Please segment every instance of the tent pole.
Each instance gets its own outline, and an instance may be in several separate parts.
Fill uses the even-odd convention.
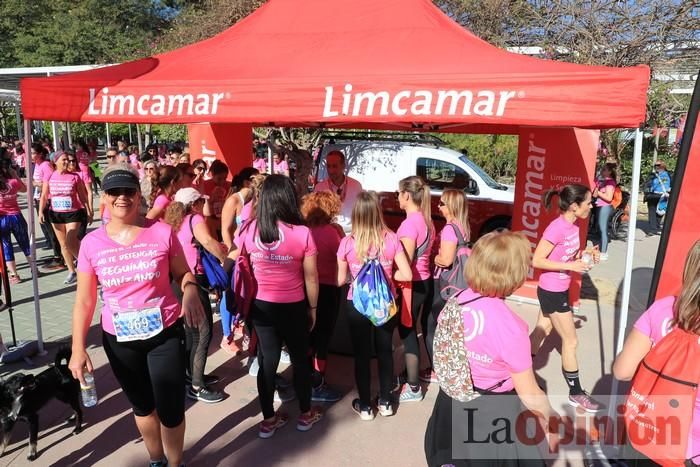
[[[631,290],[631,284],[635,244],[640,184],[643,131],[638,128],[635,133],[635,137],[633,157],[633,163],[632,184],[630,202],[629,225],[625,266],[619,324],[615,352],[615,356],[619,355],[623,348],[627,325]],[[613,377],[610,403],[608,407],[608,415],[613,419],[618,415],[616,411],[616,402],[619,383],[617,379]]]
[[[53,142],[53,146],[55,151],[58,151],[61,147],[59,144],[59,137],[58,126],[56,121],[51,121],[52,134]],[[47,72],[47,77],[51,76],[51,72]]]
[[[44,354],[44,348],[40,307],[40,297],[38,283],[38,270],[36,262],[35,216],[34,214],[33,185],[33,164],[31,156],[31,120],[25,119],[24,125],[25,133],[25,163],[27,168],[26,172],[27,198],[28,227],[30,238],[30,256],[29,261],[32,274],[32,285],[34,297],[34,308],[36,324],[38,350],[39,354]]]
[[[143,148],[142,139],[141,135],[140,124],[136,124],[137,138],[138,142],[138,146],[139,154],[143,154]]]
[[[129,138],[129,144],[133,144],[133,141],[132,128],[131,124],[128,124]]]
[[[111,140],[110,129],[110,125],[109,123],[105,123],[106,134],[106,138],[105,151],[110,147],[111,147]]]

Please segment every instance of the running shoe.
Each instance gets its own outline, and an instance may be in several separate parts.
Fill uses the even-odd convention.
[[[257,377],[259,370],[259,365],[258,360],[256,356],[251,356],[248,360],[248,373],[250,376]]]
[[[394,410],[391,401],[386,400],[382,399],[378,399],[377,403],[378,409],[379,414],[384,417],[394,416]]]
[[[312,389],[311,400],[317,402],[336,402],[342,398],[342,396],[340,392],[330,388],[325,384],[321,384],[321,385]]]
[[[287,424],[288,420],[288,416],[283,413],[276,413],[275,418],[270,421],[264,421],[260,423],[258,436],[263,439],[267,439],[273,436],[277,429],[281,428]]]
[[[168,462],[167,459],[162,459],[164,460],[154,461],[150,461],[149,466],[150,467],[166,467],[168,466]]]
[[[373,420],[375,416],[370,406],[362,406],[360,399],[358,397],[352,401],[352,407],[353,411],[357,413],[362,421],[369,421]]]
[[[609,258],[608,253],[601,253],[600,256],[600,261],[608,261]]]
[[[604,410],[606,406],[592,398],[588,393],[584,391],[580,394],[574,395],[570,395],[568,401],[570,405],[576,408],[579,408],[588,413],[596,413]]]
[[[297,421],[297,430],[304,432],[308,431],[312,429],[313,425],[320,421],[322,417],[322,413],[319,408],[312,407],[308,413],[300,415]]]
[[[294,391],[290,389],[285,390],[279,389],[274,391],[274,402],[280,402],[285,403],[294,400],[296,396]]]
[[[436,375],[432,368],[426,368],[425,370],[421,371],[419,377],[420,381],[428,383],[438,383],[438,380]]]
[[[43,269],[47,271],[56,271],[61,270],[66,268],[65,264],[60,260],[56,258],[52,258],[52,259],[43,265],[42,268]]]
[[[290,356],[286,349],[282,349],[280,356],[280,362],[286,364],[290,364],[291,362]]]
[[[77,274],[74,272],[70,272],[66,277],[64,280],[64,284],[69,285],[73,284],[77,282]]]
[[[404,384],[403,388],[399,397],[399,402],[403,403],[404,402],[420,402],[423,398],[423,394],[420,388],[414,392],[411,388],[409,384]]]
[[[212,390],[204,386],[197,390],[196,391],[191,385],[186,395],[191,399],[196,400],[207,403],[214,403],[222,401],[225,397],[223,393],[218,391]]]

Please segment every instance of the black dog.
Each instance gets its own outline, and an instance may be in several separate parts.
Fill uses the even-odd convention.
[[[78,381],[74,379],[67,366],[71,355],[71,350],[63,346],[57,353],[54,365],[36,375],[16,374],[0,384],[0,429],[2,433],[2,446],[0,452],[2,456],[10,439],[12,430],[17,420],[21,419],[27,421],[29,425],[29,453],[27,457],[30,461],[36,459],[38,432],[38,413],[53,397],[71,406],[75,412],[75,420],[74,435],[82,430],[82,412],[80,404],[80,386]]]

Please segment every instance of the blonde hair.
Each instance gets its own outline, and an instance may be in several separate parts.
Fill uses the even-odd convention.
[[[465,278],[471,289],[484,296],[505,298],[519,288],[526,280],[532,255],[530,243],[522,232],[503,231],[505,232],[492,232],[481,237],[474,246],[465,269]]]
[[[184,219],[187,214],[189,209],[182,203],[173,201],[166,208],[163,220],[172,227],[173,232],[177,233],[179,231]]]
[[[686,258],[683,274],[681,291],[674,304],[674,315],[673,324],[682,329],[696,334],[700,334],[700,239],[691,248]]]
[[[306,194],[302,199],[301,212],[305,219],[308,226],[312,227],[330,224],[340,212],[341,206],[341,199],[334,193],[323,191]]]
[[[430,230],[434,229],[432,220],[430,187],[426,184],[422,178],[418,176],[410,176],[403,179],[399,182],[399,191],[409,193],[412,201],[420,210],[423,215],[426,224]]]
[[[354,240],[354,248],[356,257],[364,262],[368,257],[370,249],[376,248],[378,256],[383,251],[384,243],[384,233],[389,230],[385,225],[380,206],[378,197],[375,192],[362,191],[358,196],[354,205],[351,216],[352,228],[352,236]]]
[[[469,242],[470,236],[470,228],[468,216],[468,201],[463,191],[455,189],[448,189],[443,191],[442,199],[445,205],[458,224],[462,229],[465,235],[465,240]]]

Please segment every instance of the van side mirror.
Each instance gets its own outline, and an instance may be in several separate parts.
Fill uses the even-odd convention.
[[[479,190],[477,182],[473,179],[470,178],[467,185],[464,190],[465,193],[469,195],[477,195],[479,194]]]

